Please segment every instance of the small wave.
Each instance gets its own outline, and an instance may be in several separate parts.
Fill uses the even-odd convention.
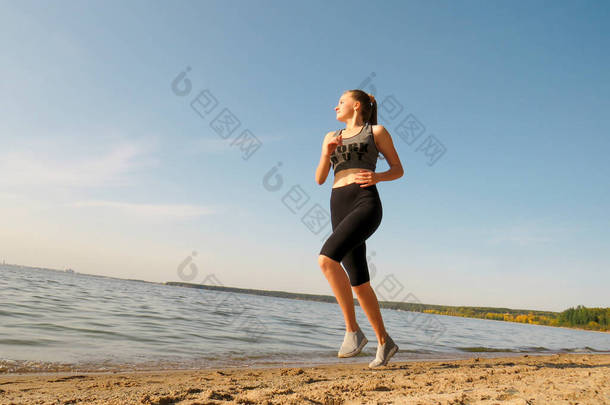
[[[559,350],[562,351],[576,353],[590,352],[601,353],[609,353],[606,351],[600,350],[586,346],[582,348],[563,348]]]
[[[548,348],[541,346],[531,346],[527,347],[523,347],[515,351],[522,352],[530,353],[547,352],[551,352],[552,350]]]
[[[518,353],[562,353],[560,352],[569,353],[585,353],[589,352],[602,353],[607,353],[607,351],[599,350],[586,346],[583,348],[563,348],[556,350],[541,346],[525,347],[514,349],[503,348],[481,347],[476,346],[474,347],[458,347],[457,349],[461,351],[468,352],[495,352]]]
[[[504,348],[479,347],[457,347],[458,350],[466,352],[518,352],[517,350]]]
[[[48,339],[39,338],[34,340],[30,339],[0,339],[0,345],[5,345],[26,346],[47,346],[55,344],[56,342],[52,340]]]

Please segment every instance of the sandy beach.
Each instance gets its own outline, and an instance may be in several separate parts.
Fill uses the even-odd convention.
[[[424,361],[391,363],[383,369],[370,370],[366,363],[288,368],[241,368],[101,373],[81,373],[11,374],[0,375],[0,404],[189,404],[465,404],[610,404],[610,354],[558,354],[552,355],[527,355],[498,358],[476,358],[452,361]]]

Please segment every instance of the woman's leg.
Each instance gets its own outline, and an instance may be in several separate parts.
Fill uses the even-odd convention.
[[[354,300],[350,286],[350,281],[343,268],[340,263],[343,255],[342,245],[344,245],[346,235],[345,231],[338,230],[339,226],[352,210],[358,194],[357,185],[352,184],[341,187],[332,189],[330,203],[331,207],[331,220],[333,232],[321,249],[318,260],[319,265],[323,273],[327,279],[342,311],[344,318],[347,332],[353,332],[358,329],[358,325],[355,316]]]
[[[350,252],[359,246],[376,230],[380,223],[382,214],[380,202],[375,190],[363,190],[355,183],[333,191],[331,202],[331,213],[333,225],[333,232],[321,249],[319,259],[319,264],[331,286],[344,315],[347,331],[354,331],[359,328],[356,322],[353,296],[350,287],[369,279],[364,255],[357,255],[358,261],[364,261],[359,264],[356,276],[349,270],[349,278],[339,263],[347,256],[348,260],[346,268],[352,268]],[[364,265],[364,272],[362,272],[362,265]]]
[[[351,332],[356,331],[358,327],[355,316],[354,300],[349,280],[345,272],[340,263],[320,253],[318,261],[323,273],[327,279],[340,306],[345,320],[346,331]]]
[[[343,258],[342,262],[348,272],[352,287],[357,296],[358,300],[375,332],[378,340],[380,344],[385,343],[386,332],[380,310],[377,298],[370,284],[370,279],[366,257],[366,243],[364,242],[352,250]]]
[[[384,344],[387,335],[376,295],[370,284],[370,280],[360,285],[352,287],[357,295],[358,300],[374,330],[379,344]]]

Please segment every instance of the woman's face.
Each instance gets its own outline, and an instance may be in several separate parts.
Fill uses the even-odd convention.
[[[345,122],[351,117],[355,114],[354,106],[356,102],[348,93],[344,93],[340,98],[337,106],[335,107],[337,120]]]

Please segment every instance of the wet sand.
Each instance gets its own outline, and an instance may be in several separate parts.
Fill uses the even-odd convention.
[[[610,404],[610,354],[560,354],[494,358],[476,358],[452,361],[424,361],[392,362],[384,368],[375,370],[368,369],[368,361],[356,364],[282,368],[230,368],[220,369],[93,373],[0,374],[0,404],[200,404],[453,404]]]

